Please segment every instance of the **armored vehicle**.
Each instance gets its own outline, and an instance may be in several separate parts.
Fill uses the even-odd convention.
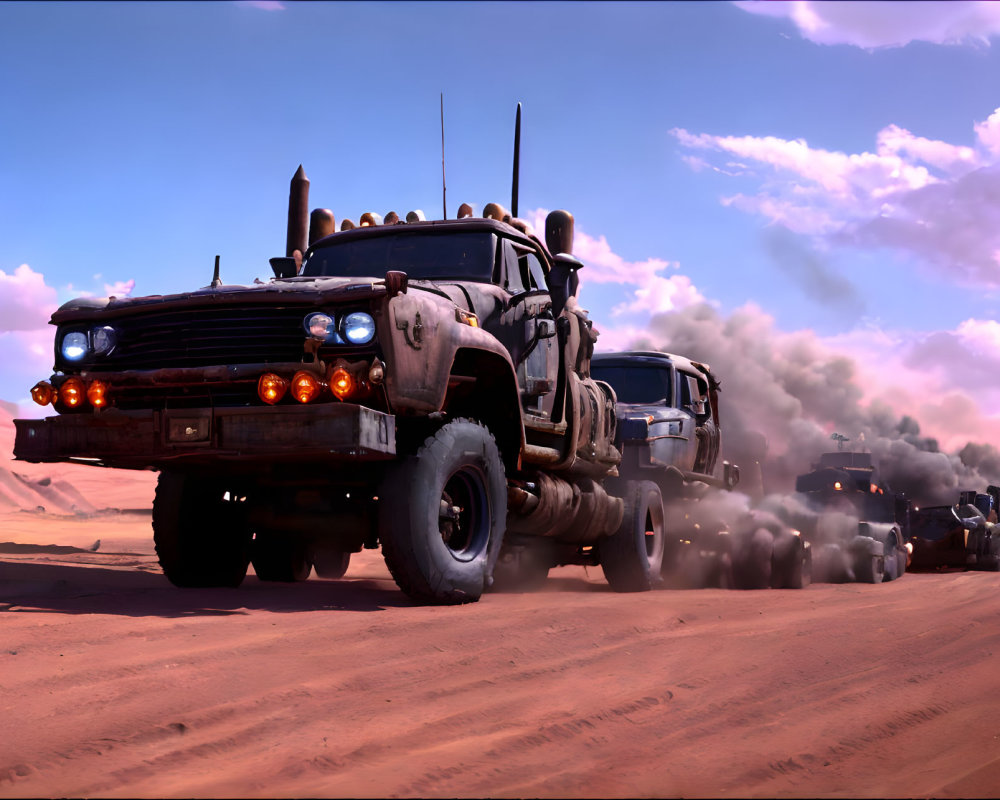
[[[815,561],[823,561],[816,579],[839,581],[846,580],[875,583],[898,578],[904,574],[909,557],[905,534],[909,504],[906,498],[891,491],[880,480],[870,453],[842,451],[823,453],[811,472],[797,476],[796,491],[805,497],[807,504],[819,514],[840,514],[846,519],[856,517],[858,521],[854,529],[845,529],[841,526],[824,526],[817,517],[809,523],[800,522],[804,534],[813,544]]]
[[[912,509],[909,514],[908,544],[912,547],[912,569],[965,568],[992,571],[1000,570],[1000,532],[997,528],[997,503],[1000,498],[1000,487],[990,485],[986,492],[966,491],[961,493],[958,504],[950,506],[932,506]]]
[[[739,467],[721,459],[721,430],[718,398],[719,382],[708,366],[679,355],[655,351],[594,354],[591,375],[610,384],[616,392],[620,450],[624,453],[620,471],[624,479],[651,482],[664,502],[664,546],[657,550],[651,528],[648,551],[667,586],[697,586],[712,585],[737,588],[800,588],[809,582],[810,555],[808,545],[771,515],[740,510],[736,513],[719,512],[729,504],[719,492],[732,490],[739,480]]]
[[[237,586],[252,563],[259,579],[282,581],[343,574],[352,553],[379,546],[398,587],[418,602],[450,604],[477,600],[497,575],[510,586],[535,579],[555,563],[603,563],[613,589],[647,589],[647,483],[619,477],[614,391],[589,373],[596,332],[575,299],[581,263],[572,256],[573,218],[567,211],[550,213],[542,243],[514,214],[490,203],[482,216],[426,221],[416,212],[382,225],[373,213],[336,231],[333,214],[322,208],[308,214],[308,181],[301,166],[292,181],[285,255],[270,260],[275,278],[250,285],[224,285],[217,266],[211,285],[189,293],[162,296],[71,300],[55,312],[55,372],[32,389],[33,399],[56,413],[39,420],[16,420],[15,458],[38,462],[64,461],[160,472],[153,508],[154,542],[164,573],[177,586]]]

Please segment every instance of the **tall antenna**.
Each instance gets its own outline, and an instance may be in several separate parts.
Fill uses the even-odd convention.
[[[446,195],[445,164],[444,133],[443,95],[443,91],[440,96],[441,135],[442,165],[442,191],[443,219],[447,220]]]
[[[521,103],[518,102],[516,116],[514,146],[512,189],[511,216],[515,218],[518,216],[518,195],[519,173],[519,157],[521,114]]]

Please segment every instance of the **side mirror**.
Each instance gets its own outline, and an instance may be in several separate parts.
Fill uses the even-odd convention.
[[[402,271],[391,270],[386,272],[384,281],[386,286],[389,297],[394,297],[401,293],[406,293],[408,286],[408,275]]]
[[[288,278],[297,276],[298,268],[295,257],[275,257],[268,260],[276,278]]]
[[[553,260],[556,265],[561,265],[573,271],[578,270],[583,268],[585,264],[570,254],[564,252],[560,252],[553,257]]]

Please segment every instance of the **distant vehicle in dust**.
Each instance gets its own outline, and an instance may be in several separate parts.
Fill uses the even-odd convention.
[[[1000,487],[990,485],[985,493],[966,491],[961,493],[957,504],[950,506],[934,506],[911,509],[909,517],[908,543],[912,546],[912,568],[916,570],[929,570],[947,568],[964,568],[991,571],[1000,570],[1000,531],[997,527],[997,510],[1000,503]]]
[[[805,498],[807,506],[816,512],[816,516],[797,522],[804,537],[813,545],[814,579],[823,581],[879,583],[903,577],[909,558],[905,532],[909,502],[904,496],[893,493],[880,479],[870,453],[842,451],[822,453],[812,471],[798,476],[795,490]],[[830,524],[831,515],[839,515],[846,525]]]
[[[727,514],[719,511],[731,505],[727,493],[739,482],[739,468],[720,457],[722,441],[718,398],[719,382],[708,366],[679,355],[655,351],[594,354],[591,361],[591,376],[612,386],[616,393],[619,440],[624,459],[618,469],[624,478],[650,481],[658,487],[664,506],[664,543],[659,572],[666,586],[748,588],[801,588],[810,582],[810,546],[772,515],[742,510]]]

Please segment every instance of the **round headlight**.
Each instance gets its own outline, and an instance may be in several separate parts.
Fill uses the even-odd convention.
[[[64,334],[61,345],[61,353],[63,358],[70,361],[77,361],[83,358],[88,352],[88,337],[84,332],[78,331],[74,331]]]
[[[100,328],[96,328],[91,331],[91,343],[95,354],[100,355],[104,355],[110,353],[116,343],[115,331],[112,327],[106,326]]]
[[[371,315],[364,312],[353,312],[344,318],[342,324],[342,332],[345,338],[353,344],[365,344],[371,341],[375,334],[375,324]]]
[[[319,341],[328,341],[334,321],[332,317],[323,313],[314,313],[307,316],[304,320],[304,327],[307,333],[310,337]]]

